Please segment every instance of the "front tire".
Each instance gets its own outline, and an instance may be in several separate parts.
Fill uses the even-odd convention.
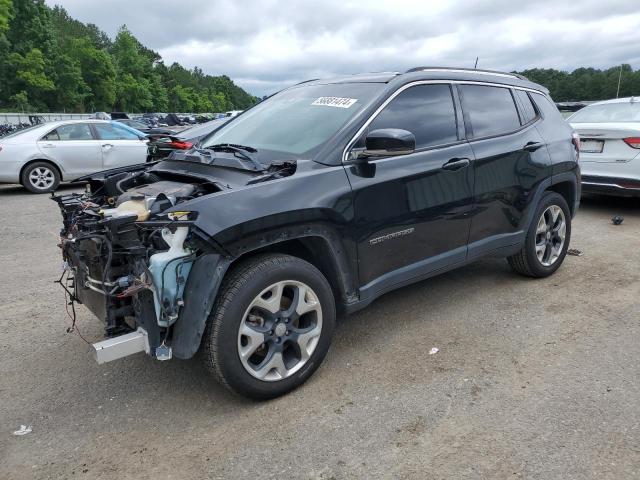
[[[240,264],[229,273],[223,284],[208,322],[204,340],[204,360],[207,367],[221,383],[234,392],[255,399],[267,399],[277,397],[294,389],[306,381],[318,367],[328,352],[335,323],[335,302],[329,283],[318,269],[304,260],[287,255],[267,254],[252,258]]]
[[[570,242],[571,232],[571,215],[566,200],[559,194],[555,192],[545,192],[537,208],[532,222],[526,236],[523,248],[515,255],[508,257],[508,261],[513,270],[523,275],[536,278],[546,277],[554,273],[563,263]]]

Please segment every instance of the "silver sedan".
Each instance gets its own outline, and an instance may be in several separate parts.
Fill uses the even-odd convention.
[[[640,97],[631,97],[605,101],[592,104],[580,110],[567,119],[580,137],[580,156],[583,192],[605,194],[620,196],[640,196]]]
[[[112,168],[142,163],[146,162],[148,140],[143,133],[115,122],[95,120],[73,120],[48,123],[28,128],[7,136],[0,138],[0,183],[19,183],[33,193],[45,193],[54,191],[62,181],[71,181],[81,176]]]

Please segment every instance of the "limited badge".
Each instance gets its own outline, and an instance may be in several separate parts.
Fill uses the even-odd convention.
[[[341,108],[348,108],[357,102],[357,99],[337,97],[319,97],[310,105],[321,106],[325,106]]]

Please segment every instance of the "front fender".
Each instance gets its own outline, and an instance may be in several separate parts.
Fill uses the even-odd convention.
[[[184,305],[173,328],[172,348],[174,357],[185,359],[191,358],[198,351],[207,321],[213,307],[222,280],[231,262],[227,259],[218,254],[205,254],[196,260],[191,269],[184,291]]]

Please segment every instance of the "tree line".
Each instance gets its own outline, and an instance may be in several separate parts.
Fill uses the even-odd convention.
[[[591,68],[581,68],[568,72],[552,69],[530,69],[518,72],[534,82],[542,85],[549,89],[551,96],[556,102],[594,100],[603,100],[616,98],[619,80],[620,83],[619,97],[640,96],[640,70],[634,71],[630,65],[625,64],[603,70]]]
[[[85,24],[70,17],[64,8],[57,6],[50,8],[41,0],[0,0],[0,110],[85,112],[106,111],[149,112],[221,112],[234,109],[245,109],[256,103],[257,99],[236,85],[226,76],[208,76],[199,68],[187,69],[176,63],[166,66],[159,54],[141,44],[126,27],[122,26],[113,40],[93,23]]]

